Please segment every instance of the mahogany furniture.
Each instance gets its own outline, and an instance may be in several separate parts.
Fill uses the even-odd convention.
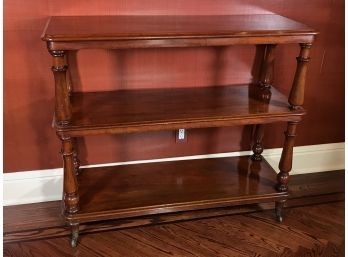
[[[292,163],[292,155],[296,127],[306,112],[303,108],[305,80],[310,48],[317,32],[305,25],[278,15],[238,15],[234,16],[108,16],[50,17],[42,36],[53,59],[52,69],[55,80],[55,125],[57,134],[61,141],[64,170],[63,214],[72,231],[71,245],[76,247],[79,224],[96,221],[137,217],[154,214],[170,213],[276,201],[276,217],[282,222],[282,208],[288,196],[287,187]],[[263,45],[264,55],[258,84],[245,85],[213,86],[205,88],[130,90],[108,92],[75,92],[69,80],[67,57],[69,51],[91,48],[112,49],[137,48],[226,46],[239,44]],[[77,137],[107,133],[128,133],[132,132],[241,125],[254,124],[253,156],[219,158],[95,168],[80,168],[75,143]],[[272,86],[275,45],[298,43],[300,48],[294,80],[288,99]],[[281,121],[288,123],[284,145],[279,166],[280,171],[278,175],[262,157],[263,148],[262,143],[264,124]]]

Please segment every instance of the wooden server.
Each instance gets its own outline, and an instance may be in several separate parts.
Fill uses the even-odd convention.
[[[235,16],[108,16],[50,17],[42,36],[53,59],[52,69],[55,80],[55,126],[57,134],[61,141],[64,173],[63,214],[72,231],[71,246],[77,246],[79,224],[103,220],[128,218],[156,214],[172,213],[274,201],[276,205],[277,220],[282,221],[282,208],[288,196],[288,181],[291,168],[296,127],[305,113],[303,107],[306,72],[309,59],[309,51],[317,32],[305,25],[278,15],[239,15]],[[70,51],[92,48],[109,49],[177,47],[202,47],[236,45],[263,45],[264,52],[259,83],[247,85],[215,86],[203,88],[134,90],[125,90],[110,92],[75,92],[67,74],[69,65],[66,58]],[[253,156],[249,157],[235,157],[94,168],[80,168],[75,145],[75,138],[106,133],[128,133],[132,132],[230,126],[254,124]],[[272,84],[275,45],[298,43],[301,50],[297,59],[297,67],[290,94],[288,98],[276,90]],[[262,157],[263,123],[282,122],[288,123],[278,175]]]

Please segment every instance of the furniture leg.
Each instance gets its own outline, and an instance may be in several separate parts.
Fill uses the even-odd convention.
[[[252,149],[254,154],[250,158],[254,161],[261,161],[262,159],[262,155],[261,155],[264,149],[262,143],[263,136],[264,132],[264,124],[258,124],[254,126],[254,141]]]
[[[263,88],[270,88],[273,82],[274,64],[274,58],[275,60],[274,52],[276,45],[274,44],[268,44],[270,45],[265,45],[264,57],[262,63],[260,76],[259,85]]]
[[[57,125],[62,126],[69,124],[71,117],[71,107],[69,95],[70,94],[69,89],[70,91],[67,81],[67,77],[66,73],[68,68],[65,57],[65,51],[55,50],[51,50],[50,52],[53,57],[53,63],[52,70],[54,75],[55,81],[55,113],[56,121]]]
[[[288,125],[287,130],[285,133],[285,140],[282,152],[280,161],[279,166],[280,171],[277,176],[278,183],[277,186],[277,190],[282,192],[286,192],[288,188],[289,172],[291,171],[292,167],[293,151],[294,141],[296,134],[296,127],[298,122],[288,122]]]
[[[79,234],[79,223],[71,223],[70,225],[69,223],[71,230],[71,239],[70,244],[71,242],[71,247],[76,247],[77,245]]]
[[[283,211],[284,205],[286,201],[287,200],[280,200],[275,203],[275,209],[277,221],[280,223],[282,223],[283,219]]]
[[[310,59],[309,56],[309,51],[312,44],[308,43],[304,44],[300,44],[301,49],[298,57],[297,58],[297,67],[293,83],[289,97],[289,103],[291,109],[296,109],[300,108],[303,104],[304,100],[304,94],[307,66]],[[289,172],[291,171],[292,167],[293,149],[296,130],[297,122],[289,122],[287,130],[285,133],[285,141],[279,165],[280,172],[277,176],[278,183],[276,187],[278,191],[285,192],[288,190]],[[285,201],[286,200],[282,200],[276,203],[276,213],[278,221],[282,223],[282,211]]]
[[[69,70],[68,70],[66,74],[67,86],[69,98],[71,96],[72,92],[72,87],[71,74]]]
[[[72,138],[61,136],[62,146],[63,165],[64,169],[64,191],[63,195],[64,205],[64,213],[68,216],[75,213],[79,210],[79,206],[78,185],[74,166],[73,149]]]
[[[276,189],[281,192],[285,192],[288,190],[289,172],[291,171],[292,167],[293,151],[294,141],[296,134],[296,127],[298,122],[288,122],[287,130],[285,133],[285,140],[282,152],[280,161],[279,166],[280,171],[277,176],[277,182]],[[286,200],[281,200],[276,203],[276,213],[277,219],[280,223],[283,220],[282,215],[282,211],[285,201]]]
[[[270,100],[271,94],[270,88],[273,81],[274,65],[274,50],[276,45],[268,44],[270,45],[265,45],[264,53],[264,57],[263,57],[260,76],[259,85],[262,90],[258,96],[259,99],[266,104],[266,109]],[[257,161],[261,161],[262,157],[261,155],[263,151],[263,147],[262,142],[264,131],[264,124],[258,124],[254,126],[254,133],[253,138],[254,142],[252,148],[254,154],[251,156],[252,160]]]
[[[301,49],[300,52],[299,56],[297,58],[297,67],[294,79],[289,97],[289,103],[292,109],[296,109],[300,108],[303,104],[304,100],[304,95],[305,85],[306,75],[308,63],[310,59],[309,56],[309,52],[312,44],[308,43],[304,44],[300,44]]]

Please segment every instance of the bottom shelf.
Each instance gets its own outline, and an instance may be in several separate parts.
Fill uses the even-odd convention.
[[[80,200],[80,211],[73,215],[66,217],[67,220],[81,223],[101,220],[133,217],[154,214],[204,209],[265,202],[269,202],[286,198],[287,192],[279,192],[275,189],[276,173],[266,161],[251,161],[249,156],[218,158],[155,163],[81,169],[81,173],[78,177]]]

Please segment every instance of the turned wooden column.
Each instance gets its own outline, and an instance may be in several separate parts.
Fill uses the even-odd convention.
[[[290,106],[292,109],[296,109],[302,106],[304,102],[304,97],[305,83],[308,63],[310,59],[309,56],[310,49],[312,45],[313,44],[308,43],[304,43],[300,44],[300,46],[301,50],[299,55],[297,58],[297,67],[294,79],[289,97],[289,102]]]
[[[73,145],[72,138],[62,136],[61,138],[62,144],[62,148],[61,153],[63,158],[64,176],[64,191],[63,195],[64,205],[64,210],[65,214],[72,214],[76,213],[79,209],[78,203],[79,205],[78,185],[76,175],[75,173]]]
[[[71,115],[70,93],[71,89],[67,80],[67,71],[68,67],[66,59],[66,52],[58,50],[48,50],[53,57],[53,64],[52,69],[55,80],[55,112],[56,124],[59,126],[64,126],[69,124],[72,114]],[[62,146],[61,153],[63,158],[64,170],[64,191],[63,195],[64,201],[64,212],[67,214],[72,214],[78,212],[78,189],[75,170],[78,163],[75,159],[76,153],[73,143],[73,139],[72,138],[59,135],[62,142]]]
[[[71,107],[69,95],[69,87],[67,81],[67,74],[66,74],[68,67],[66,61],[65,55],[65,51],[55,50],[50,50],[50,53],[53,57],[53,63],[52,70],[54,75],[55,83],[55,116],[57,125],[62,126],[69,124],[71,117]]]
[[[300,43],[300,53],[297,59],[297,66],[291,90],[289,96],[289,103],[291,109],[297,109],[301,108],[304,102],[304,95],[306,75],[308,63],[310,59],[309,57],[309,53],[312,43]],[[279,169],[280,171],[277,176],[277,181],[276,189],[281,192],[288,192],[289,173],[292,169],[293,153],[294,142],[296,134],[296,129],[298,122],[288,122],[287,130],[285,133],[285,140],[279,165]],[[276,214],[278,221],[282,222],[282,212],[285,201],[286,200],[276,201]]]
[[[300,108],[303,104],[304,100],[304,94],[307,66],[310,59],[309,56],[309,51],[312,44],[310,43],[301,43],[300,46],[301,50],[299,55],[297,58],[297,67],[293,83],[289,97],[289,103],[291,108],[294,109]],[[287,191],[287,185],[289,178],[289,172],[291,171],[292,165],[293,152],[294,140],[296,129],[298,122],[289,122],[288,125],[287,130],[285,133],[285,140],[280,162],[279,165],[280,172],[278,175],[278,180],[277,189],[282,192]]]
[[[271,92],[270,88],[271,88],[273,82],[274,64],[274,50],[277,45],[265,45],[260,75],[259,84],[260,89],[258,93],[257,98],[265,104],[264,108],[267,108],[271,97]],[[252,160],[257,161],[262,161],[262,153],[264,149],[262,142],[264,133],[264,124],[258,124],[254,125],[253,136],[253,144],[252,149],[253,151]]]
[[[294,143],[295,143],[296,129],[298,122],[288,122],[288,126],[285,135],[285,140],[281,157],[280,156],[279,168],[280,172],[278,173],[277,178],[278,183],[277,183],[276,187],[279,192],[287,192],[288,188],[289,178],[290,178],[289,173],[292,168],[292,162]],[[286,201],[285,199],[276,202],[275,209],[278,222],[283,222],[283,208]]]
[[[292,168],[293,152],[294,142],[296,134],[296,127],[298,123],[299,122],[288,122],[287,130],[285,133],[285,141],[284,143],[280,161],[279,165],[279,169],[280,171],[277,176],[278,183],[277,186],[277,190],[282,192],[286,192],[288,188],[289,174]]]
[[[265,87],[267,88],[271,87],[273,82],[274,66],[274,61],[275,57],[274,52],[276,45],[272,44],[268,44],[270,45],[265,45],[264,55],[262,63],[260,77],[259,84],[261,87]]]
[[[70,97],[72,93],[73,88],[72,84],[71,75],[68,69],[68,52],[57,50],[48,50],[53,57],[53,63],[52,70],[54,75],[55,81],[55,113],[56,125],[61,126],[68,125],[70,121],[72,116],[71,109]],[[77,155],[77,140],[72,138],[73,142],[73,150],[74,169],[77,176],[79,171],[80,162]]]
[[[72,92],[73,92],[72,77],[71,72],[71,68],[68,68],[66,72],[66,82],[69,96],[71,96]],[[66,65],[70,66],[68,65],[69,63],[69,54],[70,56],[72,52],[70,51],[68,52],[66,52],[68,53],[64,55]]]
[[[262,143],[263,136],[264,132],[264,124],[256,124],[258,125],[254,125],[254,129],[253,133],[254,141],[252,148],[253,151],[252,160],[257,161],[261,161],[262,159],[262,155],[261,155],[264,149]]]
[[[296,127],[299,122],[288,122],[287,130],[285,133],[285,140],[284,144],[279,165],[279,169],[280,171],[277,176],[277,182],[276,189],[280,192],[288,192],[289,173],[292,168],[293,152],[294,142],[296,134]],[[282,213],[284,205],[287,200],[281,200],[276,202],[275,210],[276,212],[277,219],[280,223],[283,220]]]
[[[78,158],[77,144],[78,144],[77,138],[73,138],[73,150],[74,166],[76,175],[79,175],[80,160]],[[69,97],[72,95],[73,91],[73,86],[72,79],[71,68],[67,70],[66,74],[67,86]],[[66,64],[69,64],[70,66],[69,57],[71,61],[71,55],[74,54],[74,58],[76,58],[76,52],[69,51],[65,56]],[[75,62],[73,63],[76,63],[76,59]]]
[[[61,136],[60,138],[62,142],[62,148],[61,153],[63,158],[64,180],[63,192],[64,212],[65,216],[74,214],[79,211],[79,200],[77,176],[76,163],[76,157],[75,159],[76,152],[73,146],[73,138]],[[75,222],[70,222],[69,220],[68,224],[71,229],[71,246],[76,247],[79,234],[79,223]]]

